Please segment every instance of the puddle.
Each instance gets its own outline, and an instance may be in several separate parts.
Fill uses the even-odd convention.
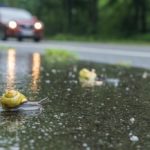
[[[120,86],[119,85],[120,80],[116,78],[106,78],[104,81],[104,83],[106,83],[110,85],[112,85],[116,87]]]
[[[12,113],[0,112],[0,148],[11,149],[35,149],[39,150],[44,149],[64,149],[75,150],[79,149],[88,150],[99,150],[118,150],[122,149],[137,150],[150,150],[150,128],[149,124],[150,108],[150,98],[149,94],[150,88],[149,80],[150,82],[149,70],[130,68],[85,62],[81,62],[60,64],[61,63],[49,64],[39,53],[29,54],[16,53],[12,48],[9,51],[0,53],[0,94],[2,94],[5,89],[12,87],[18,90],[28,97],[30,101],[38,101],[45,97],[49,97],[49,102],[43,105],[43,109],[41,113],[31,112],[26,114],[18,112]],[[90,88],[82,88],[78,81],[78,73],[81,68],[95,68],[98,76],[106,82],[104,85]]]

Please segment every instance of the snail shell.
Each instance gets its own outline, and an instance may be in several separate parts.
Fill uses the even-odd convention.
[[[80,70],[79,75],[79,80],[81,84],[82,87],[90,87],[102,85],[102,81],[97,81],[97,74],[96,74],[94,69],[91,71],[85,68],[84,68]]]
[[[2,95],[1,100],[1,104],[4,109],[10,109],[18,107],[22,104],[28,101],[27,100],[27,99],[24,95],[17,91],[13,90],[9,90],[7,91]]]
[[[96,74],[94,69],[91,71],[87,70],[89,69],[83,68],[84,69],[80,70],[79,75],[79,77],[87,80],[96,80],[97,74]]]

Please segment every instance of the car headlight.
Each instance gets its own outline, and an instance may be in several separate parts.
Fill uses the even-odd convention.
[[[34,24],[34,28],[38,30],[42,29],[43,27],[42,23],[41,22],[37,22]]]
[[[17,27],[17,23],[15,21],[11,21],[8,23],[8,27],[12,29],[15,29]]]

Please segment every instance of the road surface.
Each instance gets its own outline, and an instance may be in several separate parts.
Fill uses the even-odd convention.
[[[3,42],[5,41],[0,41],[0,49],[1,49],[5,48],[3,47],[14,48],[19,52],[27,53],[34,52],[44,53],[44,50],[48,48],[63,49],[75,52],[78,56],[79,54],[80,59],[85,60],[93,61],[102,63],[115,64],[129,65],[137,67],[147,68],[150,69],[150,45],[134,45],[128,44],[130,45],[120,44],[115,44],[99,43],[69,42],[49,41],[44,41],[37,43],[35,43],[31,41],[27,41],[19,42],[10,40],[10,41]]]

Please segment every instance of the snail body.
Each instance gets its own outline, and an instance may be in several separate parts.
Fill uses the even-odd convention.
[[[90,87],[102,85],[103,82],[101,81],[97,81],[97,75],[94,69],[92,69],[92,71],[89,70],[85,68],[84,68],[80,70],[79,75],[79,80],[81,84],[82,87]]]
[[[9,90],[7,91],[2,95],[1,100],[2,101],[0,101],[3,108],[4,109],[9,109],[16,108],[23,104],[23,103],[27,102],[27,98],[21,93],[17,91],[13,90]]]

